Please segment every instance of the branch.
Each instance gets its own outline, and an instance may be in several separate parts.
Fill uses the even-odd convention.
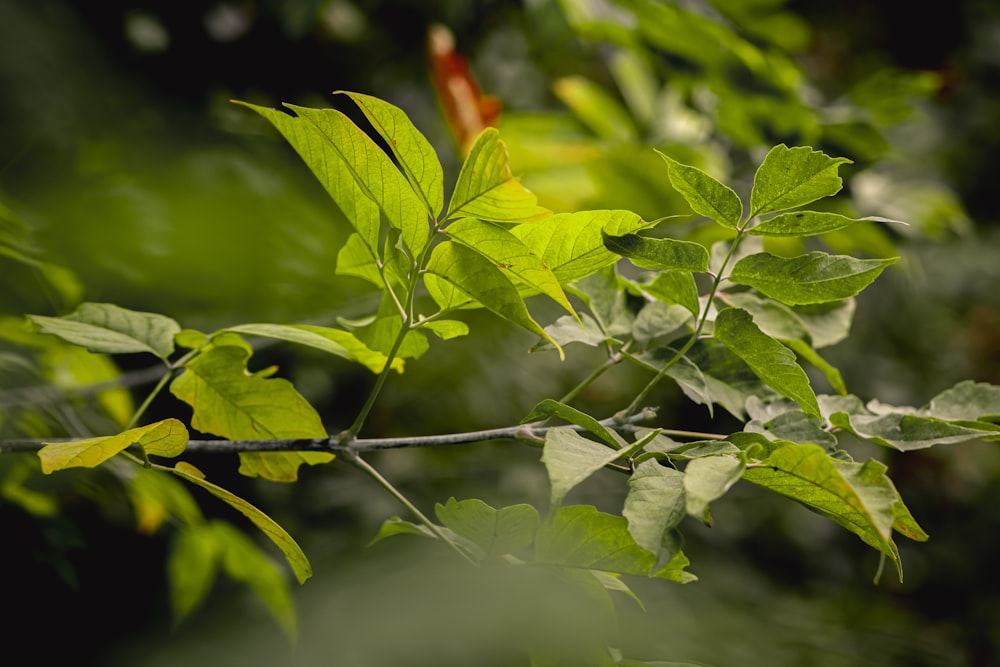
[[[261,440],[188,440],[186,451],[194,453],[227,454],[251,452],[299,451],[317,451],[337,453],[354,453],[366,451],[420,447],[435,447],[466,444],[496,440],[518,440],[537,444],[543,442],[546,434],[553,426],[541,426],[537,423],[451,434],[386,438],[369,438],[344,440],[338,436],[319,438]],[[36,452],[47,442],[64,442],[73,440],[66,438],[46,439],[14,439],[0,441],[0,452]],[[614,417],[601,420],[602,425],[613,428],[632,427],[639,422],[654,418],[657,412],[652,408],[646,408],[641,411],[624,419]],[[719,435],[662,429],[662,433],[681,437],[720,438]],[[579,432],[586,431],[582,427],[571,425],[567,427]]]

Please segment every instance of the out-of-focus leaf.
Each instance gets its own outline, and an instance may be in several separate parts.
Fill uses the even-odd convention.
[[[170,318],[159,314],[130,310],[108,303],[83,303],[71,314],[58,318],[35,315],[27,316],[40,327],[41,332],[51,334],[95,352],[115,354],[148,352],[165,361],[174,351],[174,335],[180,331],[179,323]]]
[[[557,97],[572,110],[575,115],[601,139],[620,142],[633,141],[637,138],[638,132],[628,112],[602,88],[593,82],[581,76],[570,76],[558,79],[553,84],[553,90]]]

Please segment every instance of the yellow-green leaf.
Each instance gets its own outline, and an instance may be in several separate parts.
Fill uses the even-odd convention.
[[[95,467],[134,444],[142,446],[147,454],[169,457],[175,457],[183,451],[189,438],[187,430],[179,420],[171,418],[148,425],[128,430],[114,436],[102,436],[66,442],[47,443],[38,453],[41,460],[42,470],[47,474],[54,471],[74,467]]]

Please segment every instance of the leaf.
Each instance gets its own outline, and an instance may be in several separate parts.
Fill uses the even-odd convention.
[[[179,324],[171,318],[159,314],[130,310],[108,303],[83,303],[71,314],[58,318],[36,315],[27,316],[39,327],[41,332],[55,335],[71,343],[85,347],[94,352],[117,354],[149,352],[165,361],[174,351],[174,335],[181,331]]]
[[[805,373],[796,362],[794,353],[777,341],[760,331],[747,311],[737,308],[726,308],[718,313],[715,321],[714,338],[720,342],[746,363],[757,376],[776,391],[799,404],[806,413],[818,417],[820,413],[816,397]]]
[[[208,523],[200,523],[180,529],[174,538],[167,560],[167,566],[171,605],[175,621],[179,622],[191,614],[206,598],[217,575],[219,567],[222,546],[212,525]]]
[[[379,268],[377,255],[373,249],[367,245],[359,233],[353,232],[347,239],[338,252],[336,263],[336,274],[354,276],[368,281],[380,289],[385,287]]]
[[[692,320],[692,315],[686,307],[676,304],[666,304],[656,300],[645,305],[639,312],[634,321],[632,333],[636,344],[641,348],[646,348],[654,341],[672,334]],[[680,333],[688,332],[686,329]]]
[[[192,526],[203,521],[203,516],[197,503],[183,483],[172,476],[155,469],[138,468],[125,487],[135,515],[137,531],[145,535],[152,535],[168,521],[175,525]]]
[[[874,281],[885,268],[897,262],[898,258],[864,260],[844,255],[834,255],[816,251],[793,258],[784,258],[765,253],[759,253],[748,256],[736,263],[729,277],[733,282],[750,286],[770,297],[788,305],[794,305],[826,303],[848,298],[856,295]]]
[[[325,327],[309,325],[245,324],[226,328],[225,331],[270,338],[309,346],[364,365],[374,373],[381,373],[388,358],[383,353],[372,350],[350,333],[342,330]],[[404,361],[398,358],[393,360],[392,369],[399,373],[403,373]]]
[[[677,527],[686,515],[684,480],[684,474],[673,468],[662,465],[655,460],[647,460],[637,465],[628,482],[628,492],[625,499],[622,513],[628,522],[628,531],[638,545],[655,555],[659,556],[665,533]]]
[[[344,114],[334,109],[314,109],[288,104],[283,105],[296,113],[298,117],[240,102],[270,120],[297,151],[373,251],[378,247],[378,219],[365,199],[375,203],[385,214],[390,224],[401,231],[403,240],[413,255],[418,255],[428,243],[429,229],[426,209],[403,175],[384,152]]]
[[[788,347],[800,357],[809,363],[821,372],[826,378],[834,390],[841,395],[847,395],[847,390],[841,374],[838,369],[834,367],[829,363],[804,341],[796,339],[788,340],[782,339],[781,342]]]
[[[375,97],[349,91],[335,91],[349,96],[360,108],[377,132],[384,138],[411,185],[424,204],[430,217],[435,219],[443,208],[443,170],[434,150],[426,138],[416,128],[405,112],[393,105]]]
[[[437,539],[437,535],[426,526],[406,521],[398,517],[394,517],[383,522],[378,533],[368,544],[369,547],[389,537],[400,534],[410,534]]]
[[[285,633],[294,642],[297,638],[297,623],[291,593],[285,579],[272,560],[263,553],[252,540],[229,524],[222,521],[214,521],[211,525],[217,535],[221,547],[222,565],[225,572],[234,580],[248,585],[263,603]]]
[[[969,380],[965,380],[940,393],[931,400],[925,412],[928,416],[951,420],[996,420],[1000,413],[1000,387],[986,383]]]
[[[793,310],[808,330],[814,350],[833,345],[845,339],[849,334],[856,306],[856,299],[851,298],[840,301],[819,304],[793,307]]]
[[[697,243],[664,238],[646,238],[633,234],[614,236],[603,234],[604,245],[608,250],[627,258],[635,265],[642,268],[671,271],[708,271],[709,255],[705,247]]]
[[[899,569],[898,550],[890,537],[896,519],[897,504],[901,502],[895,489],[885,474],[886,466],[872,459],[863,464],[832,460],[820,446],[809,444],[790,444],[774,451],[757,467],[751,466],[744,472],[743,479],[794,499],[856,534],[866,543],[890,557]]]
[[[694,317],[699,316],[700,306],[698,290],[693,274],[687,272],[673,271],[658,272],[652,282],[638,284],[639,289],[653,297],[665,303],[682,305],[691,312]]]
[[[536,405],[530,414],[520,421],[523,425],[547,419],[554,416],[581,427],[600,438],[610,447],[620,450],[626,444],[620,435],[609,429],[592,417],[568,405],[552,399],[545,399]]]
[[[537,205],[537,197],[512,176],[505,144],[500,140],[498,130],[488,126],[477,138],[463,164],[450,201],[446,218],[470,217],[495,222],[518,222],[539,220],[549,216],[551,212]]]
[[[546,332],[558,343],[563,346],[573,342],[579,342],[591,346],[598,346],[604,343],[608,337],[597,323],[593,317],[585,313],[580,316],[580,322],[568,315],[560,317],[552,324],[545,327]]]
[[[740,308],[750,313],[755,324],[760,328],[762,332],[773,338],[784,340],[800,339],[809,340],[809,333],[804,322],[790,307],[770,299],[764,299],[750,292],[737,292],[720,295],[722,300],[727,305]]]
[[[734,191],[721,183],[700,169],[680,163],[660,151],[655,150],[667,164],[670,181],[673,187],[684,197],[695,212],[724,226],[735,229],[741,221],[743,211],[742,202]]]
[[[744,470],[744,463],[734,456],[707,456],[690,460],[685,469],[683,479],[685,505],[687,513],[708,525],[712,523],[708,504],[724,495],[733,484],[741,478]]]
[[[546,468],[551,485],[550,506],[553,510],[559,507],[562,501],[569,492],[588,477],[608,464],[624,455],[623,449],[614,449],[583,437],[571,429],[560,427],[548,429],[541,459]]]
[[[327,435],[319,416],[308,402],[285,379],[266,379],[261,373],[248,374],[246,368],[249,351],[236,345],[208,348],[185,366],[185,370],[170,385],[170,392],[193,408],[192,426],[197,430],[233,440],[248,440],[298,438],[323,438]],[[250,476],[261,476],[276,481],[295,481],[298,467],[304,463],[312,465],[333,460],[333,454],[322,452],[265,452],[241,454],[241,473]]]
[[[556,80],[552,86],[553,93],[587,126],[602,139],[621,142],[633,141],[637,138],[638,132],[629,114],[615,99],[605,92],[603,88],[581,76],[568,76]]]
[[[615,263],[620,257],[605,248],[602,233],[614,236],[620,236],[637,231],[647,225],[638,215],[630,211],[618,210],[597,210],[556,214],[534,223],[518,225],[510,231],[532,249],[555,274],[560,283],[572,282],[590,275],[605,267]]]
[[[570,506],[562,508],[539,528],[535,541],[537,562],[571,568],[581,568],[622,574],[642,576],[657,576],[683,582],[695,579],[691,574],[678,572],[678,568],[653,572],[655,556],[637,544],[629,533],[626,518],[599,512],[594,506]],[[681,554],[676,565],[684,560]]]
[[[225,502],[251,520],[281,551],[292,568],[300,584],[305,582],[312,574],[312,569],[307,558],[293,538],[279,525],[253,505],[224,489],[207,481],[203,473],[195,467],[184,462],[178,462],[171,471],[183,479],[204,489],[221,500]]]
[[[74,467],[94,468],[132,445],[139,445],[149,454],[167,457],[175,457],[183,452],[189,438],[187,430],[179,420],[170,418],[152,424],[128,430],[116,435],[95,437],[67,442],[45,443],[38,453],[44,473],[48,474],[54,471]]]
[[[783,237],[801,237],[821,234],[848,227],[864,221],[829,212],[800,211],[778,215],[748,230],[751,235]]]
[[[481,548],[486,557],[495,556],[516,552],[528,546],[532,543],[540,522],[537,510],[530,505],[522,504],[504,507],[498,510],[478,499],[458,501],[454,498],[450,498],[445,505],[436,504],[435,512],[440,522],[460,536],[469,540]]]
[[[449,340],[453,338],[468,335],[469,331],[468,325],[463,322],[452,320],[434,320],[418,325],[421,327],[429,330],[443,340]]]
[[[478,253],[492,262],[506,274],[513,276],[519,281],[536,291],[547,295],[572,315],[576,315],[555,275],[537,254],[509,231],[495,224],[475,219],[460,219],[444,228],[446,234],[468,248]]]
[[[788,209],[803,205],[824,197],[836,194],[842,188],[842,180],[837,174],[839,165],[853,162],[845,158],[831,158],[823,153],[807,147],[789,148],[782,143],[771,149],[756,172],[750,198],[751,208],[750,218],[770,212]]]
[[[973,422],[957,423],[930,417],[895,412],[878,415],[849,415],[841,411],[830,416],[831,423],[859,437],[883,446],[903,451],[922,449],[937,445],[956,444],[982,438],[993,440],[1000,439],[1000,427],[983,422]]]
[[[542,337],[555,345],[561,358],[565,357],[561,348],[530,315],[516,288],[494,264],[479,254],[459,244],[452,242],[445,242],[435,246],[426,268],[427,272],[440,276],[499,316],[512,322]]]

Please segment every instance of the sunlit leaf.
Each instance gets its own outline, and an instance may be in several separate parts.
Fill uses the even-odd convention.
[[[691,460],[686,466],[683,477],[684,499],[687,513],[707,524],[711,524],[711,518],[708,505],[724,495],[733,484],[741,478],[745,466],[738,458],[729,456],[706,456]]]
[[[170,392],[193,408],[192,426],[199,431],[234,440],[260,440],[292,438],[319,438],[327,436],[322,421],[314,409],[287,380],[248,373],[245,365],[251,353],[242,347],[222,346],[208,349],[186,365],[184,370],[170,385]],[[277,481],[295,481],[299,465],[323,463],[333,460],[333,454],[322,452],[258,452],[241,454],[241,473],[250,476],[260,476]]]
[[[806,413],[819,417],[820,413],[815,394],[804,371],[796,362],[795,354],[782,344],[765,334],[754,324],[752,316],[746,311],[738,308],[724,308],[717,316],[715,321],[714,338],[722,343],[747,364],[754,373],[769,386],[781,394],[797,402]]]
[[[839,165],[853,162],[845,158],[832,158],[809,147],[789,148],[782,143],[772,148],[756,172],[750,198],[751,206],[750,218],[766,213],[788,209],[807,204],[818,199],[836,194],[842,188],[842,180],[837,173]]]
[[[602,139],[614,141],[631,141],[636,139],[638,132],[628,112],[600,86],[582,76],[570,76],[558,79],[553,84],[552,88],[557,97],[586,125]]]
[[[232,493],[206,480],[204,474],[195,467],[184,462],[178,462],[171,471],[185,480],[206,490],[241,513],[253,522],[278,548],[284,555],[300,583],[304,583],[312,574],[312,568],[307,558],[293,538],[279,525],[253,505]]]
[[[621,236],[632,233],[647,225],[635,212],[619,210],[599,210],[556,214],[537,222],[515,226],[511,231],[536,253],[555,274],[560,283],[574,282],[618,261],[619,255],[605,249],[602,232],[612,236]]]
[[[485,128],[476,140],[463,164],[450,201],[446,218],[468,217],[497,222],[518,222],[538,220],[550,215],[550,211],[537,205],[537,197],[513,177],[508,161],[507,149],[495,128]]]
[[[554,344],[562,357],[562,349],[531,316],[516,288],[496,265],[479,254],[460,244],[452,242],[445,242],[435,246],[425,270],[446,280],[496,314],[542,337]]]
[[[705,247],[697,243],[665,238],[647,238],[634,234],[615,236],[604,234],[603,238],[605,246],[608,250],[627,258],[635,265],[642,268],[670,271],[708,271],[709,255]]]
[[[734,230],[741,221],[743,210],[742,202],[734,191],[698,168],[682,164],[658,150],[657,151],[667,164],[670,181],[674,188],[684,197],[695,212]]]
[[[665,303],[675,303],[683,306],[691,312],[694,317],[698,316],[700,310],[698,289],[694,277],[691,273],[678,271],[664,271],[657,273],[655,279],[651,282],[638,284],[640,289],[655,298]]]
[[[468,335],[469,331],[468,325],[463,322],[452,320],[433,320],[435,321],[426,322],[420,325],[421,328],[427,329],[443,340],[448,340],[458,337]]]
[[[353,335],[347,331],[325,327],[310,325],[250,324],[227,327],[226,331],[250,335],[260,336],[309,346],[364,365],[375,374],[382,371],[388,358],[384,354],[370,349]],[[401,359],[394,359],[392,365],[392,369],[402,373],[405,362]]]
[[[536,253],[508,230],[498,225],[470,218],[455,221],[445,228],[446,234],[460,243],[491,261],[505,273],[533,289],[548,296],[570,313],[576,315],[554,273]]]
[[[899,567],[898,551],[891,538],[900,500],[897,492],[885,474],[886,466],[872,459],[862,464],[832,460],[820,446],[809,444],[789,444],[773,452],[758,466],[751,466],[744,472],[743,479],[790,497],[834,521],[857,535],[866,543],[888,556]],[[909,524],[912,519],[906,511],[902,516],[909,517],[904,523]]]
[[[471,499],[459,501],[451,497],[444,506],[439,503],[435,505],[435,513],[443,525],[480,547],[486,557],[495,556],[516,552],[530,545],[533,541],[540,522],[538,511],[530,505],[521,504],[495,509],[479,499]]]
[[[419,197],[424,203],[430,216],[434,218],[439,215],[443,206],[443,171],[436,154],[427,139],[418,131],[409,118],[401,109],[378,98],[354,92],[337,91],[347,95],[356,102],[377,132],[385,139],[391,151]]]
[[[188,441],[188,431],[178,419],[169,418],[152,424],[128,430],[112,436],[102,436],[66,442],[46,443],[38,452],[43,472],[47,474],[54,471],[74,467],[95,467],[132,445],[140,445],[148,454],[167,457],[176,457],[183,451]]]
[[[130,310],[108,303],[83,303],[71,314],[58,318],[36,315],[27,316],[40,328],[42,333],[53,334],[71,343],[85,347],[94,352],[118,354],[147,352],[165,360],[174,352],[174,335],[180,331],[179,323],[170,318],[159,314]]]
[[[384,285],[378,266],[378,259],[373,249],[367,245],[359,233],[354,232],[347,239],[338,252],[336,264],[336,271],[338,275],[354,276],[368,281],[382,289]]]
[[[788,305],[818,304],[842,300],[856,295],[874,281],[886,267],[895,263],[899,258],[879,259],[859,259],[844,255],[834,255],[816,251],[793,258],[778,257],[767,253],[757,253],[746,257],[737,262],[728,278],[734,282],[750,286],[770,297]]]

